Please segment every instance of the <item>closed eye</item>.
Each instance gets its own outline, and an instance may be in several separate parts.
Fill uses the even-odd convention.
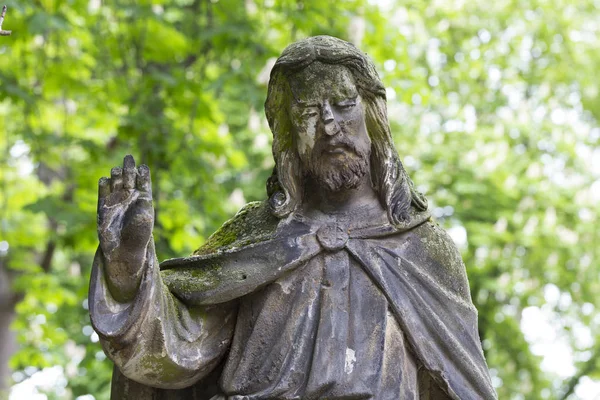
[[[344,100],[335,104],[335,106],[341,109],[349,109],[356,106],[357,102],[357,97],[354,98],[345,100]]]
[[[318,116],[318,111],[316,108],[310,107],[311,108],[306,108],[302,113],[302,117],[306,117],[308,118]]]

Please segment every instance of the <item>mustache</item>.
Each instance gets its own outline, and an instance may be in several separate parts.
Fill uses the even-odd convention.
[[[350,140],[344,136],[337,135],[334,139],[327,139],[327,138],[319,140],[314,146],[313,153],[315,156],[319,156],[326,152],[331,150],[340,148],[353,153],[356,155],[360,156],[362,152],[357,148],[353,141]]]

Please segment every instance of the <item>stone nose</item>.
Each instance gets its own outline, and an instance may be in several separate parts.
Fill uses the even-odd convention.
[[[328,101],[325,101],[322,106],[321,115],[322,113],[322,119],[325,124],[329,123],[334,121],[334,117],[333,112],[330,105]]]
[[[339,126],[335,118],[332,110],[330,105],[328,101],[325,101],[322,107],[321,116],[324,126],[325,133],[329,136],[333,136],[340,132]]]

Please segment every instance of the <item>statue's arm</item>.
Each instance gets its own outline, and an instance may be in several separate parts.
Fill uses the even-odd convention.
[[[233,302],[211,307],[188,306],[179,301],[169,290],[162,280],[152,238],[153,213],[148,168],[143,166],[136,169],[132,158],[127,156],[123,169],[113,169],[110,180],[101,179],[99,191],[98,226],[100,244],[94,259],[90,285],[89,300],[91,320],[106,353],[127,377],[141,383],[156,387],[174,389],[189,386],[208,374],[219,362],[228,349],[234,328],[237,306]]]

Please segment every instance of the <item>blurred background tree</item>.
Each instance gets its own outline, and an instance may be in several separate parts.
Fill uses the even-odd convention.
[[[110,0],[41,0],[10,3],[4,26],[14,34],[0,39],[0,370],[0,390],[11,399],[108,399],[111,368],[89,323],[86,299],[91,262],[96,245],[96,182],[129,153],[152,168],[156,213],[155,235],[159,259],[187,255],[247,201],[265,199],[264,183],[273,165],[270,150],[271,136],[262,112],[269,72],[275,58],[287,44],[310,35],[329,34],[354,42],[374,59],[388,89],[388,109],[397,147],[414,181],[429,197],[433,214],[449,231],[461,249],[470,276],[472,295],[480,314],[480,334],[500,399],[590,399],[600,397],[600,284],[598,262],[600,183],[600,84],[598,80],[600,3],[596,0],[573,2],[563,0],[435,1],[339,1],[331,4],[317,0],[175,0],[162,2]]]

